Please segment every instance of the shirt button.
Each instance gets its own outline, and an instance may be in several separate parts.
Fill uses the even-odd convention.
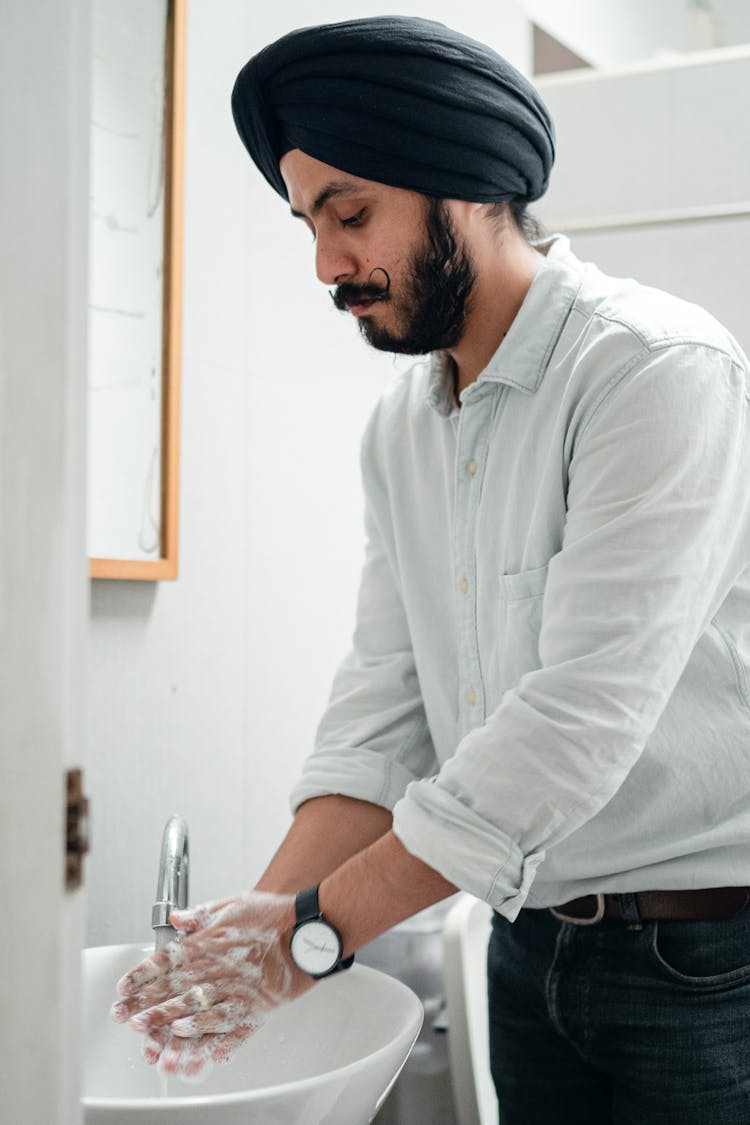
[[[467,701],[470,706],[475,706],[477,699],[476,694],[473,690],[469,690],[467,694]]]
[[[474,459],[470,459],[466,465],[466,469],[469,474],[474,475],[477,471],[477,463]]]
[[[469,586],[468,582],[464,577],[459,583],[459,588],[462,593],[467,593]]]

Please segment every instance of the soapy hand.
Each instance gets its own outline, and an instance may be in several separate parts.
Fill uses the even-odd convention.
[[[202,905],[190,910],[171,912],[170,921],[177,931],[177,938],[125,975],[116,986],[122,1000],[113,1006],[112,1017],[145,1033],[144,1058],[166,1075],[179,1073],[186,1077],[199,1077],[212,1062],[228,1062],[240,1044],[262,1024],[269,1011],[305,992],[316,982],[294,966],[287,947],[295,919],[294,897],[250,891],[233,898]]]

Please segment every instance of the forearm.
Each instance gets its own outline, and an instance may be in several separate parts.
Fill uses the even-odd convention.
[[[435,870],[410,853],[391,830],[350,858],[322,881],[319,894],[321,910],[340,931],[344,944],[344,955],[349,955],[401,921],[455,893],[458,889]]]
[[[389,810],[371,803],[337,795],[308,800],[298,810],[291,828],[256,887],[260,891],[289,895],[319,883],[321,909],[341,932],[347,956],[403,920],[456,892],[458,888],[407,850],[391,830],[392,818]]]
[[[366,848],[390,830],[392,822],[391,811],[372,803],[340,795],[331,795],[307,800],[297,811],[292,826],[257,885],[256,890],[278,893],[293,893],[318,883],[357,853]]]

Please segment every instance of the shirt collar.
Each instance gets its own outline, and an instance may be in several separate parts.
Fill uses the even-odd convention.
[[[520,308],[501,344],[477,379],[462,395],[471,392],[475,385],[493,382],[506,383],[527,393],[534,393],[540,385],[565,322],[581,286],[583,265],[571,251],[569,238],[556,234],[536,245],[545,255]],[[430,359],[430,373],[427,400],[440,414],[449,415],[455,407],[452,366],[442,353],[433,353]]]

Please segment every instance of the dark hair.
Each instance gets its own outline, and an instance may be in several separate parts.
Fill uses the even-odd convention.
[[[528,210],[528,203],[522,198],[518,197],[509,200],[488,204],[488,218],[502,220],[507,214],[518,231],[529,244],[542,240],[546,233],[542,225]]]

